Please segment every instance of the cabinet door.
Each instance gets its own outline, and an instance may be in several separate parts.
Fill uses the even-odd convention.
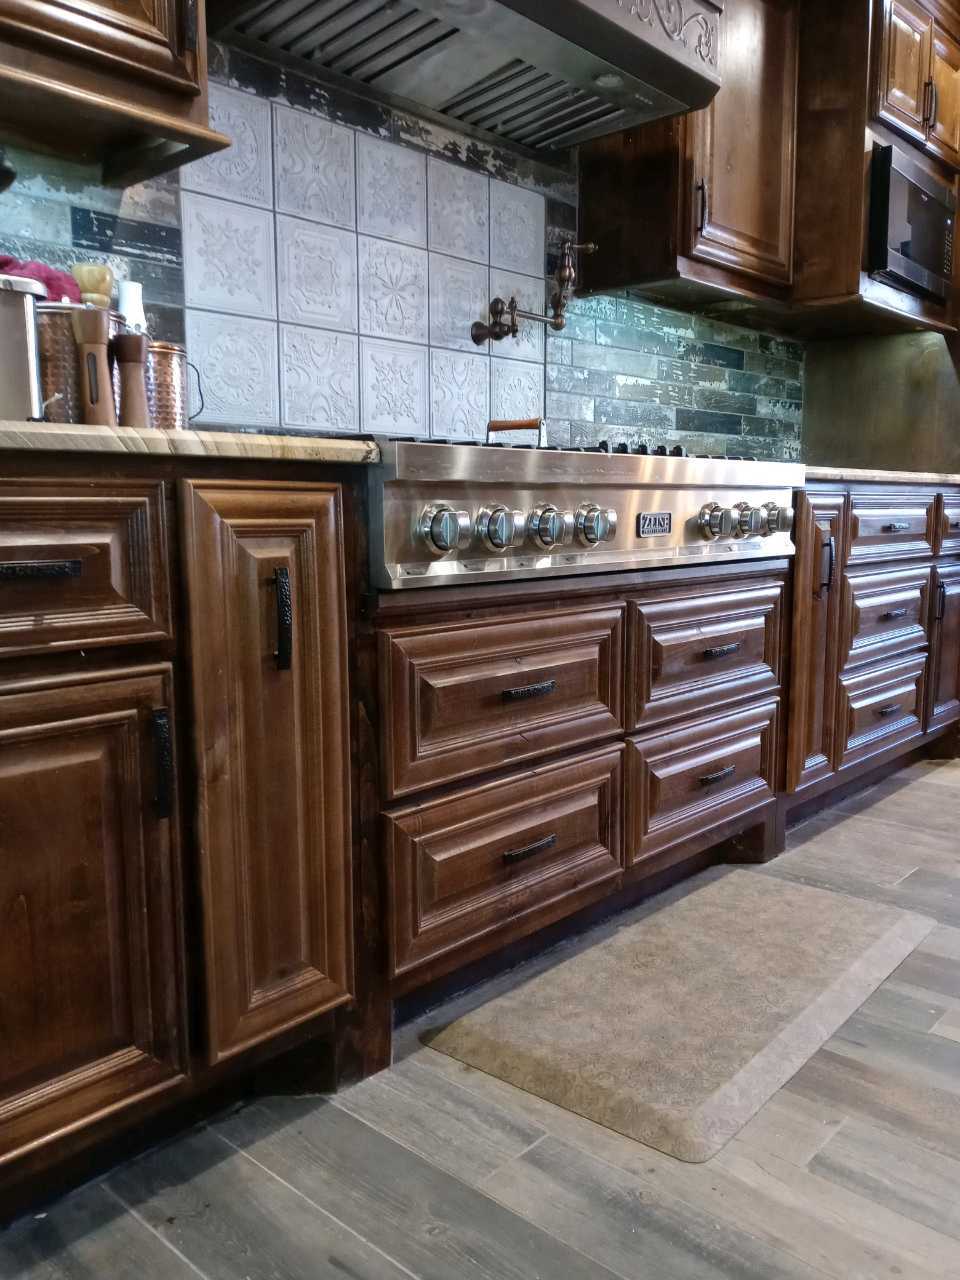
[[[928,148],[952,166],[960,168],[960,45],[936,24],[933,29],[932,47],[933,51],[932,74],[933,94],[929,106]]]
[[[795,532],[797,551],[795,563],[791,689],[787,753],[787,789],[793,793],[829,775],[836,769],[836,706],[839,657],[840,602],[840,568],[843,552],[845,497],[841,492],[798,496]]]
[[[179,93],[195,94],[199,92],[199,64],[197,56],[197,0],[0,0],[0,33],[19,44],[96,66],[100,69],[151,81],[157,86]]]
[[[709,108],[690,118],[693,134],[694,179],[691,256],[775,283],[788,284],[792,277],[792,260],[797,79],[797,8],[790,0],[736,0],[726,8],[721,26],[723,84]]]
[[[187,1057],[184,1028],[171,712],[171,672],[165,665],[24,685],[0,692],[0,1138],[0,1161],[181,1082]]]
[[[208,1051],[216,1062],[348,1000],[352,978],[348,702],[341,502],[339,486],[186,481],[182,484],[193,678],[201,879],[206,955]]]
[[[926,138],[926,126],[933,27],[932,19],[915,0],[886,0],[883,11],[878,82],[878,117],[921,142]]]
[[[935,577],[934,610],[931,656],[932,690],[929,729],[960,719],[960,563],[938,567]]]

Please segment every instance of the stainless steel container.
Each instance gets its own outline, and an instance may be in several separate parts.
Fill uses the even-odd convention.
[[[45,286],[35,280],[0,274],[0,420],[18,421],[35,420],[42,418],[42,407],[37,334],[36,301],[47,296]]]
[[[76,423],[83,422],[80,356],[73,332],[72,315],[82,304],[66,302],[46,302],[37,307],[42,399],[45,408],[44,415],[48,421],[58,423]],[[116,408],[119,414],[120,385],[118,366],[111,356],[111,373]],[[115,337],[123,328],[123,318],[118,311],[110,311],[110,337]]]

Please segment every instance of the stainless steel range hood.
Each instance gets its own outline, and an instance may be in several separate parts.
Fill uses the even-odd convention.
[[[270,57],[298,60],[374,95],[534,150],[554,150],[656,118],[707,106],[719,86],[719,27],[724,0],[257,0],[245,3],[224,3],[210,2],[213,33]]]

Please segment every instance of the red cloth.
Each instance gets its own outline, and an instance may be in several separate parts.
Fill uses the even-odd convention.
[[[22,262],[9,255],[0,255],[0,273],[31,279],[41,282],[47,289],[48,300],[59,302],[66,296],[69,301],[78,303],[82,300],[78,284],[71,274],[36,261]]]

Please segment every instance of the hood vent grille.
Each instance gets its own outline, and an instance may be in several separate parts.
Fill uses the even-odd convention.
[[[299,62],[365,89],[373,96],[418,109],[535,151],[555,150],[647,120],[707,105],[719,84],[715,55],[722,0],[645,0],[626,6],[614,0],[421,0],[270,0],[238,4],[209,0],[212,31],[264,56]],[[706,29],[710,40],[687,38]]]

